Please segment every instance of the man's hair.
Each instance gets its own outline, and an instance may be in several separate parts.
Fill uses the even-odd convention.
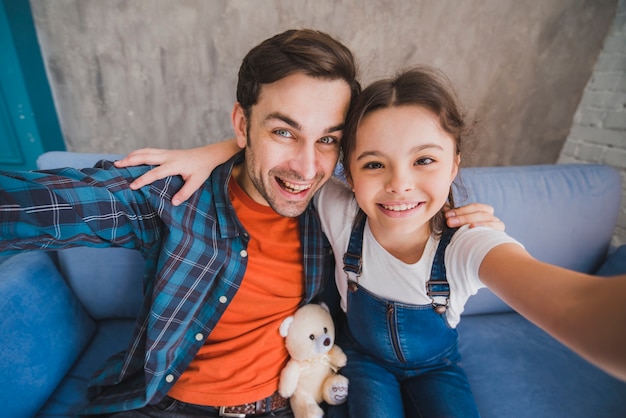
[[[239,72],[236,97],[248,118],[252,106],[257,103],[262,84],[270,84],[296,73],[300,73],[317,78],[328,80],[344,80],[350,88],[352,101],[360,92],[362,88],[357,80],[357,69],[353,55],[347,47],[329,35],[319,31],[307,29],[288,30],[264,41],[249,51],[243,60]]]

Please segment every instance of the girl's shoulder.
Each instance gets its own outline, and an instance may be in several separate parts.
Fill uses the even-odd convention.
[[[356,202],[352,191],[344,181],[335,177],[331,177],[319,191],[316,196],[316,203],[320,206],[332,206],[337,207],[356,206]]]
[[[319,191],[315,198],[315,205],[320,217],[322,224],[322,228],[327,235],[335,235],[342,233],[344,225],[351,225],[352,221],[358,210],[358,207],[352,191],[348,188],[347,184],[336,178],[331,178]]]

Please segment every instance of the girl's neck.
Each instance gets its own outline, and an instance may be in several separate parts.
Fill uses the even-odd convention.
[[[404,229],[398,228],[394,230],[389,230],[370,223],[370,229],[375,239],[386,251],[399,260],[407,264],[414,264],[420,260],[431,234],[429,223],[418,229]]]

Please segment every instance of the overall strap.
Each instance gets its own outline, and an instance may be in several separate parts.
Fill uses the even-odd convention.
[[[362,249],[364,229],[367,217],[363,211],[360,208],[359,211],[355,218],[347,250],[343,257],[344,266],[343,269],[346,274],[350,272],[355,274],[358,278],[362,271]]]
[[[450,287],[447,279],[445,263],[445,251],[453,235],[459,228],[450,228],[445,225],[436,251],[431,270],[431,275],[429,280],[426,284],[427,295],[432,299],[431,303],[436,312],[441,314],[446,311],[449,303]],[[444,299],[444,304],[436,301]]]
[[[459,228],[444,227],[433,261],[430,278],[426,284],[426,290],[427,294],[431,299],[431,303],[435,311],[440,314],[444,313],[447,309],[449,303],[450,287],[447,279],[445,263],[445,251],[453,235]],[[362,210],[359,210],[354,222],[347,250],[343,257],[344,266],[343,269],[350,281],[348,272],[356,275],[357,281],[362,272],[362,249],[364,229],[367,218]]]

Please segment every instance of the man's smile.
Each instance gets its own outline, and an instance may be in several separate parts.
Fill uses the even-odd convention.
[[[298,194],[308,190],[313,186],[309,183],[310,184],[297,184],[289,182],[280,178],[276,177],[276,180],[280,187],[287,192],[293,194]]]

